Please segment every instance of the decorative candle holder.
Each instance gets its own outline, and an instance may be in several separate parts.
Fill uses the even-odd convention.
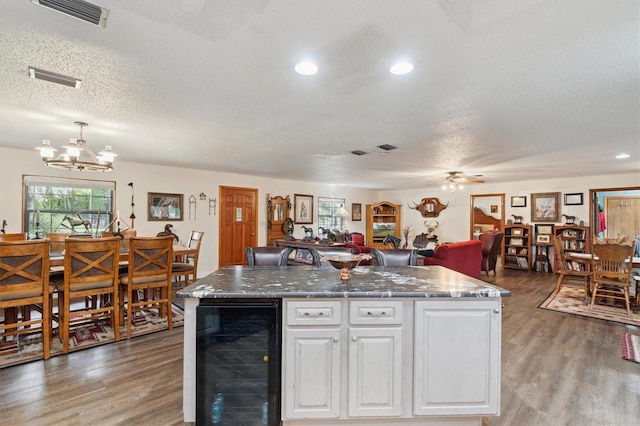
[[[324,258],[328,260],[333,267],[341,270],[339,277],[342,280],[349,280],[351,277],[350,270],[356,267],[364,258],[360,255],[341,255],[339,256],[334,256]]]

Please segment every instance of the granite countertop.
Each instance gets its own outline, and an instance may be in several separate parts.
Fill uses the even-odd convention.
[[[512,295],[509,291],[482,281],[440,266],[398,267],[379,267],[363,266],[350,270],[352,279],[344,281],[339,279],[340,271],[330,266],[317,267],[309,266],[263,267],[232,266],[220,269],[200,279],[177,293],[178,297],[213,298],[317,298],[378,297],[382,298],[395,297],[411,297],[415,298],[428,297],[504,297]]]

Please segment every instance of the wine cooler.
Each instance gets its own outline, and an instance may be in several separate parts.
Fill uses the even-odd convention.
[[[281,305],[279,300],[231,299],[202,299],[197,309],[196,364],[196,424],[222,426],[258,426],[265,425],[278,426],[280,422]]]

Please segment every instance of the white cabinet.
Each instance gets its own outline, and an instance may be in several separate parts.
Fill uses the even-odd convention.
[[[403,301],[382,301],[378,300],[338,301],[333,300],[285,301],[285,317],[283,368],[283,419],[321,419],[332,418],[400,416],[402,397]],[[342,318],[343,311],[348,318]]]
[[[449,425],[479,425],[483,415],[499,415],[500,388],[501,303],[499,298],[468,298],[416,299],[412,298],[377,299],[307,300],[284,299],[283,389],[282,421],[285,426],[311,426],[324,425],[323,418],[341,425],[366,426],[387,424],[402,425],[442,424],[445,416]]]
[[[499,300],[485,300],[481,299],[458,301],[449,299],[442,301],[418,301],[415,305],[414,374],[414,415],[499,415],[501,320],[501,306]]]
[[[338,417],[340,405],[340,379],[341,333],[340,327],[341,319],[341,301],[292,301],[285,303],[285,323],[283,353],[283,394],[284,404],[283,417],[293,419],[316,418],[321,419]]]
[[[397,416],[401,415],[403,332],[403,305],[401,301],[376,301],[349,301],[349,331],[348,366],[348,415],[352,417],[373,416],[371,417]]]
[[[287,390],[285,398],[286,418],[337,418],[339,414],[340,378],[340,329],[286,329],[284,364],[283,368]]]

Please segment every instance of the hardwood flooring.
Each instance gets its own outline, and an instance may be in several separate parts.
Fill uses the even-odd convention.
[[[640,364],[621,359],[620,336],[625,330],[640,335],[639,328],[538,309],[539,305],[554,288],[556,275],[499,269],[497,277],[482,277],[486,281],[510,290],[514,296],[504,299],[503,324],[501,417],[485,417],[482,425],[594,425],[637,426],[640,422]],[[182,328],[175,329],[53,358],[0,370],[0,420],[7,425],[182,425]]]

